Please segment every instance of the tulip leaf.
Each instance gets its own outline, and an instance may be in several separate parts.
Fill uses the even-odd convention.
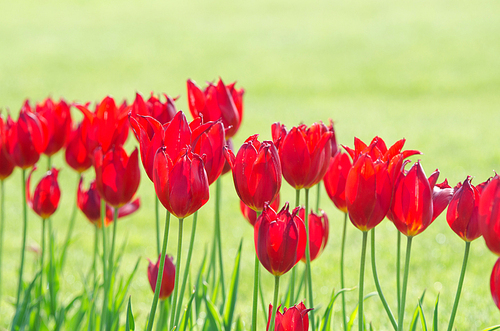
[[[347,331],[349,331],[351,330],[355,320],[358,313],[359,306],[358,304],[352,313],[351,313],[347,327]],[[372,292],[364,296],[363,301],[365,301],[369,298],[374,296],[378,296],[378,293],[376,292]]]
[[[238,316],[236,323],[236,326],[235,331],[245,331],[244,325],[241,319],[241,316]]]
[[[242,243],[241,239],[239,247],[238,252],[235,259],[235,263],[231,280],[228,296],[225,307],[224,312],[224,327],[226,331],[230,331],[234,314],[235,307],[238,289],[239,279],[240,266]]]
[[[207,320],[208,324],[205,324],[204,330],[217,331],[222,331],[222,320],[219,313],[214,305],[209,299],[206,295],[204,299],[205,301],[207,312]]]
[[[434,309],[433,322],[433,331],[438,331],[438,313],[439,297],[439,293],[438,293]]]
[[[410,330],[413,331],[417,330],[416,329],[417,323],[419,316],[419,311],[418,307],[420,307],[417,305],[414,311],[414,312],[410,326]],[[426,290],[424,290],[419,300],[420,305],[421,304],[425,298]]]
[[[125,330],[128,331],[134,331],[135,329],[135,323],[133,314],[132,310],[131,301],[131,297],[129,296],[128,304],[127,306],[126,323]]]
[[[187,326],[188,321],[191,319],[192,305],[193,302],[195,297],[196,297],[196,290],[193,290],[193,291],[188,302],[187,306],[184,311],[184,313],[181,318],[181,320],[179,324],[179,330],[181,331],[185,331]]]
[[[498,330],[500,329],[500,325],[495,325],[497,326],[492,326],[481,331],[491,331]]]
[[[423,331],[427,331],[427,325],[423,309],[420,300],[418,303],[418,308],[420,316],[421,326],[422,324],[422,329]]]
[[[38,272],[28,287],[24,290],[24,294],[22,304],[17,307],[13,320],[11,328],[11,331],[20,330],[24,329],[24,326],[29,323],[29,318],[32,310],[36,305],[36,301],[35,304],[30,305],[31,299],[31,293],[36,283],[36,281],[40,275],[40,272]]]

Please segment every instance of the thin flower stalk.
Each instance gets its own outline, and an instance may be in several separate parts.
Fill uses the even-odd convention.
[[[306,231],[306,247],[305,251],[306,257],[306,267],[307,273],[306,271],[307,283],[307,290],[309,297],[309,302],[308,304],[310,308],[314,307],[313,300],[312,278],[311,267],[310,250],[309,245],[310,247],[309,232],[309,212],[305,212],[305,220],[304,220]],[[307,187],[305,190],[305,210],[308,211],[309,209],[309,190]],[[314,315],[314,311],[311,311],[311,327],[312,331],[316,331],[315,324]]]
[[[470,249],[470,246],[471,242],[466,240],[465,245],[465,250],[464,255],[461,272],[455,297],[454,303],[447,331],[452,331],[455,318],[458,307],[460,297],[462,289],[465,276]]]
[[[176,266],[175,278],[174,289],[172,300],[171,312],[170,323],[169,329],[171,330],[177,327],[175,321],[175,317],[177,306],[177,301],[179,289],[179,278],[181,267],[182,246],[183,224],[184,218],[179,218],[178,241],[177,253]]]

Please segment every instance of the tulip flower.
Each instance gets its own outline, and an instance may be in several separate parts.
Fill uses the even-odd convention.
[[[113,207],[121,207],[130,201],[136,192],[140,181],[140,171],[138,163],[138,152],[137,147],[129,157],[123,147],[118,145],[111,148],[105,155],[99,147],[94,154],[94,164],[96,175],[96,186],[99,193],[102,198]]]
[[[239,197],[247,206],[256,211],[263,211],[265,202],[270,202],[274,200],[278,194],[281,187],[281,166],[277,150],[274,144],[270,141],[258,142],[257,135],[253,135],[247,139],[238,152],[236,158],[230,149],[225,148],[225,153],[226,159],[231,166],[235,188]]]
[[[321,254],[325,247],[328,241],[329,233],[329,223],[328,218],[325,212],[321,209],[319,215],[315,213],[311,210],[308,218],[309,226],[309,238],[310,260],[313,261]],[[298,216],[303,220],[305,219],[305,208],[300,208]],[[301,258],[302,262],[306,262],[306,258],[305,255]]]
[[[165,263],[163,267],[163,276],[161,281],[160,294],[160,300],[164,300],[169,297],[174,289],[175,273],[175,267],[172,256],[168,255],[165,258]],[[154,293],[156,287],[156,278],[158,275],[158,271],[160,264],[161,254],[155,264],[149,260],[148,271],[148,276],[149,284]]]
[[[285,126],[275,122],[272,126],[272,132],[273,140],[278,149],[282,168],[283,176],[288,183],[296,189],[304,188],[308,189],[321,181],[329,166],[330,158],[332,154],[332,141],[333,133],[322,123],[314,123],[309,129],[304,125],[293,127],[288,133]]]
[[[232,152],[234,155],[234,145],[232,139],[227,139],[225,144],[225,148],[226,148]],[[224,166],[221,175],[223,175],[231,171],[231,168],[229,164],[225,158]]]
[[[71,126],[72,122],[70,110],[70,106],[62,99],[58,102],[54,102],[51,98],[47,98],[43,103],[37,104],[35,110],[38,115],[44,118],[47,123],[48,133],[48,143],[43,153],[49,156],[53,155],[61,149],[65,145],[67,137],[68,137],[71,131]]]
[[[347,214],[347,205],[345,195],[345,190],[347,177],[349,172],[352,167],[352,164],[347,153],[338,152],[333,158],[331,158],[329,167],[324,177],[324,185],[327,193],[329,197],[338,209]]]
[[[92,160],[86,146],[84,142],[85,138],[83,136],[84,129],[81,127],[85,124],[81,123],[78,127],[71,132],[68,139],[66,148],[65,153],[65,159],[69,166],[78,172],[81,173],[86,170],[92,166]]]
[[[133,104],[131,105],[129,118],[131,114],[143,127],[147,128],[148,137],[152,137],[154,133],[154,128],[149,125],[146,116],[152,117],[162,125],[171,121],[177,112],[175,105],[176,98],[172,98],[165,94],[164,94],[166,101],[163,103],[151,93],[151,96],[146,102],[140,93],[136,93],[136,97]],[[135,138],[138,138],[137,133]]]
[[[240,209],[245,219],[253,226],[254,226],[257,219],[257,212],[245,205],[243,201],[240,200]],[[277,210],[279,209],[280,201],[280,195],[278,194],[276,198],[276,199],[271,202],[270,206],[273,210]]]
[[[59,171],[54,168],[47,172],[45,176],[40,181],[36,187],[32,196],[30,188],[31,176],[36,169],[36,165],[31,171],[26,182],[26,200],[29,207],[33,209],[38,215],[44,219],[46,219],[54,213],[58,207],[60,196],[60,191],[57,179]]]
[[[369,145],[366,144],[355,136],[354,147],[356,148],[352,149],[346,146],[343,146],[348,153],[355,162],[361,153],[368,153],[373,160],[380,159],[385,162],[389,161],[401,153],[404,160],[412,155],[421,154],[421,152],[416,150],[402,150],[404,146],[405,142],[404,138],[395,142],[393,145],[388,148],[384,140],[377,136],[374,137]]]
[[[313,309],[306,309],[305,305],[302,302],[290,308],[283,308],[283,313],[279,312],[280,306],[276,311],[276,319],[274,331],[308,331],[309,323],[308,312]],[[273,306],[270,303],[269,310],[269,318],[272,314]],[[266,331],[269,331],[270,318],[267,325]]]
[[[6,124],[1,114],[0,115],[0,181],[2,181],[11,175],[15,167],[15,165],[12,160],[7,151],[6,144]]]
[[[485,187],[480,196],[479,209],[478,208],[479,217],[480,231],[482,234],[488,248],[496,255],[500,256],[500,176],[497,173]]]
[[[493,268],[490,280],[490,288],[493,300],[497,307],[500,309],[500,257],[496,262]]]
[[[235,83],[226,86],[220,78],[217,84],[211,83],[202,91],[193,80],[188,79],[187,83],[188,95],[188,105],[193,118],[203,117],[204,121],[216,121],[221,119],[226,131],[226,138],[230,138],[234,136],[238,130],[242,120],[243,110],[242,97],[243,99],[244,89],[237,89],[234,87]]]

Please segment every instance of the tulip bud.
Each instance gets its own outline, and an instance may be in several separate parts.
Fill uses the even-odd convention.
[[[280,307],[277,308],[274,331],[308,331],[309,324],[308,313],[311,309],[306,309],[305,305],[302,302],[298,304],[289,308],[283,308],[283,314],[279,310]],[[269,317],[267,326],[266,331],[269,331],[269,326],[273,308],[270,303],[269,310]]]
[[[34,210],[38,215],[44,219],[48,218],[55,212],[58,207],[60,196],[60,189],[57,181],[58,171],[54,168],[47,172],[45,176],[40,181],[36,187],[32,196],[30,189],[31,176],[36,169],[36,165],[31,171],[26,182],[26,198],[28,206]]]
[[[175,266],[173,263],[173,259],[170,255],[166,255],[164,264],[163,273],[159,296],[160,300],[164,300],[170,296],[174,288],[175,278]],[[155,292],[158,273],[159,268],[160,264],[161,255],[160,254],[157,261],[154,265],[150,259],[149,261],[148,270],[147,268],[148,279],[153,293]]]
[[[484,189],[481,194],[480,199],[478,212],[479,214],[479,218],[480,230],[488,248],[496,255],[500,256],[500,177],[497,173]]]
[[[320,210],[320,215],[318,215],[311,210],[311,211],[308,217],[309,233],[310,260],[312,262],[321,254],[325,247],[328,241],[329,233],[329,223],[328,218],[326,214],[323,210]],[[305,208],[300,208],[298,216],[303,220],[305,220]],[[301,258],[302,262],[306,262],[306,257],[305,255]]]
[[[345,195],[346,182],[347,178],[349,172],[352,167],[352,164],[347,153],[338,152],[330,161],[330,165],[323,179],[325,188],[328,195],[338,209],[347,214],[347,205]]]

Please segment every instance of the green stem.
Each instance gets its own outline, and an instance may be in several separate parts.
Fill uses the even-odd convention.
[[[341,249],[340,266],[340,274],[341,288],[343,289],[345,288],[344,273],[344,266],[345,248],[346,238],[347,222],[347,218],[348,214],[344,212],[344,221],[342,235]],[[345,292],[342,292],[342,307],[343,321],[344,331],[347,331],[347,320],[346,309]]]
[[[164,326],[165,312],[165,300],[161,300],[160,303],[159,314],[159,318],[158,322],[156,326],[156,330],[158,331],[162,331]]]
[[[61,273],[65,262],[66,254],[69,243],[71,239],[74,228],[77,212],[77,199],[75,198],[70,220],[65,240],[64,244],[60,261],[61,269]],[[78,177],[77,184],[78,186],[82,175],[79,172]]]
[[[195,211],[193,218],[193,222],[190,240],[187,258],[186,261],[186,267],[184,271],[183,279],[182,280],[182,284],[179,296],[179,302],[177,307],[177,311],[175,315],[175,325],[177,325],[180,316],[183,300],[185,290],[187,282],[193,249],[194,245],[196,229],[198,215],[198,211]]]
[[[264,323],[267,324],[268,320],[268,316],[267,315],[268,309],[265,304],[264,299],[262,287],[262,283],[260,279],[261,275],[259,272],[259,295],[261,307],[263,314],[262,318],[263,318]]]
[[[56,311],[56,302],[55,281],[55,266],[54,262],[55,252],[55,243],[53,231],[52,226],[52,221],[49,217],[47,220],[49,225],[49,255],[49,287],[51,315],[55,317]]]
[[[156,235],[157,249],[157,253],[159,256],[161,252],[160,237],[160,228],[159,209],[159,200],[157,196],[155,194],[155,208],[156,226]]]
[[[306,272],[307,282],[307,290],[309,297],[309,302],[308,306],[312,309],[314,308],[313,300],[312,279],[311,267],[310,252],[309,223],[308,218],[309,220],[309,210],[308,212],[309,204],[309,189],[305,189],[305,216],[306,238],[306,251],[305,249],[306,257],[306,266],[307,274]],[[311,329],[314,331],[316,330],[315,327],[314,310],[312,310],[310,314]]]
[[[108,303],[108,307],[112,307],[112,303],[114,298],[113,293],[113,283],[114,285],[113,276],[115,264],[114,261],[114,255],[116,236],[117,227],[118,219],[118,207],[114,207],[113,212],[113,226],[112,239],[110,253],[108,261],[108,292],[110,292],[108,297],[109,301]]]
[[[52,165],[51,160],[51,156],[48,156],[47,159],[47,167],[48,171],[50,170]]]
[[[470,246],[471,242],[467,241],[466,242],[465,250],[464,254],[462,267],[455,299],[452,312],[449,323],[448,327],[448,331],[451,331],[453,327],[454,321],[456,314],[462,289],[465,276],[466,269],[470,250]]]
[[[321,183],[319,183],[316,185],[317,189],[317,195],[316,206],[315,210],[317,214],[319,212],[320,198],[321,187]]]
[[[275,329],[275,318],[278,307],[277,304],[278,304],[279,288],[279,280],[280,276],[275,276],[275,283],[274,296],[272,310],[270,325],[269,330],[274,331]]]
[[[300,189],[296,189],[295,205],[295,207],[298,207],[300,204]]]
[[[397,231],[397,252],[396,267],[396,271],[397,283],[396,281],[397,287],[397,304],[398,314],[400,309],[401,303],[401,279],[400,275],[401,267],[401,237],[402,235],[400,231]]]
[[[397,324],[392,312],[383,294],[378,277],[376,266],[375,253],[375,229],[374,227],[371,231],[371,257],[372,271],[377,291],[386,312],[389,318],[394,329],[395,330],[397,330]]]
[[[258,298],[259,276],[259,260],[257,254],[255,254],[255,259],[254,280],[253,298],[252,319],[252,331],[256,331],[257,329],[257,312]]]
[[[154,320],[158,301],[162,280],[163,276],[164,262],[165,262],[166,250],[168,239],[170,220],[170,213],[167,209],[164,231],[163,243],[162,248],[160,259],[160,265],[158,271],[157,279],[154,293],[154,297],[151,308],[148,321],[147,327],[147,331],[151,331],[153,327]],[[177,270],[176,273],[177,276]]]
[[[103,252],[102,256],[103,272],[104,297],[102,307],[101,321],[100,326],[100,330],[102,331],[106,320],[107,314],[108,289],[108,284],[107,261],[107,246],[105,218],[106,208],[106,202],[101,198],[101,220],[102,240]]]
[[[172,302],[170,322],[169,330],[176,328],[175,317],[177,306],[177,302],[179,287],[179,279],[181,267],[182,245],[183,223],[184,218],[179,218],[178,240],[177,255],[176,266],[175,279],[173,297]]]
[[[398,322],[398,327],[397,331],[402,331],[403,329],[405,306],[407,287],[408,278],[409,270],[410,256],[411,252],[412,236],[408,236],[407,239],[406,255],[405,262],[403,281],[401,301],[401,306],[399,311]]]
[[[41,317],[40,314],[41,310],[41,306],[43,287],[43,268],[44,264],[45,246],[45,232],[46,224],[45,219],[42,219],[42,235],[41,240],[42,248],[41,246],[40,276],[40,285],[38,293],[38,298],[39,298],[37,311],[36,326],[36,330],[39,330],[40,326]]]
[[[93,270],[93,278],[94,288],[97,281],[97,271],[96,269],[97,265],[98,245],[98,236],[99,232],[97,225],[95,225],[94,238],[94,245],[93,264],[92,268]]]
[[[363,308],[364,310],[364,275],[366,255],[367,244],[368,232],[363,230],[363,237],[361,257],[360,268],[359,288],[358,309],[358,319],[359,331],[364,331],[364,326],[363,322],[364,314]]]
[[[217,242],[219,262],[220,274],[220,281],[222,293],[223,302],[222,307],[224,306],[226,297],[225,292],[223,264],[221,241],[220,213],[221,189],[221,176],[216,181],[216,185],[215,208],[215,225],[217,233]]]
[[[1,302],[2,294],[2,267],[3,245],[4,223],[5,215],[5,206],[4,199],[5,201],[4,195],[5,197],[4,184],[4,180],[0,180],[0,304],[2,301]]]
[[[26,169],[22,169],[22,190],[23,212],[23,236],[21,250],[21,262],[19,274],[18,287],[16,303],[16,310],[19,308],[20,298],[23,287],[23,276],[24,266],[25,254],[25,250],[27,235],[27,211],[26,192],[26,188],[25,184],[26,180]]]
[[[296,270],[297,266],[294,266],[292,269],[289,288],[291,301],[293,301],[295,294],[295,288]],[[298,207],[300,203],[300,189],[296,189],[295,206],[296,207]],[[293,302],[288,303],[291,304],[293,304]]]

